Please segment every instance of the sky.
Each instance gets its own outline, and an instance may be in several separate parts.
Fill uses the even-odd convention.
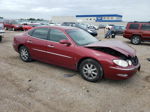
[[[23,18],[41,18],[49,20],[52,16],[70,16],[92,14],[118,14],[123,15],[123,20],[126,21],[150,21],[150,0],[57,0],[59,1],[55,0],[0,0],[0,16],[6,18],[16,19]]]

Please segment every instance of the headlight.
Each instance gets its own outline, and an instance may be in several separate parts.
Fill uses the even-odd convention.
[[[132,63],[131,60],[128,60],[128,63],[131,67]]]
[[[124,67],[128,67],[128,62],[124,60],[113,60],[114,63],[119,66]]]

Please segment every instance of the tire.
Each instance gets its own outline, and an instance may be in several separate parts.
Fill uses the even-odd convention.
[[[8,30],[7,26],[6,28],[5,26],[5,30]]]
[[[82,61],[79,67],[79,69],[80,73],[83,78],[84,79],[91,82],[96,82],[102,79],[103,75],[103,70],[100,64],[96,61],[92,59],[87,59],[83,61]]]
[[[19,52],[21,60],[25,62],[31,62],[32,60],[32,59],[29,52],[28,48],[24,46],[22,46],[19,48]]]
[[[0,43],[2,40],[2,36],[0,36]]]
[[[131,43],[135,45],[137,45],[141,43],[141,37],[137,35],[133,36],[131,39]]]
[[[116,38],[114,37],[117,35],[113,34],[111,36],[112,38]]]
[[[15,28],[10,29],[13,31],[16,31]]]

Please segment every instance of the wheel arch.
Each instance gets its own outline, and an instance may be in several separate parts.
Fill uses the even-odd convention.
[[[138,36],[142,39],[140,34],[133,34],[131,37],[131,38],[135,36]]]
[[[22,44],[18,45],[18,49],[17,47],[18,53],[20,48],[20,47],[25,46],[24,44]]]

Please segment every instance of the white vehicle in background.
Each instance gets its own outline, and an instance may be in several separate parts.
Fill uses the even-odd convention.
[[[1,42],[3,37],[4,37],[5,30],[4,29],[4,24],[2,23],[0,23],[0,42]]]
[[[85,26],[86,24],[89,29],[93,29],[98,30],[100,28],[97,26],[92,24],[86,23],[85,24],[84,22]]]
[[[110,29],[114,26],[116,25],[112,24],[109,24],[107,25],[106,25],[105,29]]]
[[[61,24],[57,23],[49,23],[50,26],[61,26]]]

